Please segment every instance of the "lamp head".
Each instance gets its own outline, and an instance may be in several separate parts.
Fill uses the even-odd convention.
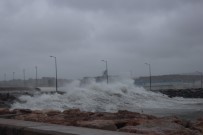
[[[100,61],[107,62],[107,60],[106,60],[102,60]]]

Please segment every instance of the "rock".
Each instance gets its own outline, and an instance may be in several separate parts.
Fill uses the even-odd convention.
[[[14,109],[12,112],[16,114],[27,114],[32,113],[32,110],[28,109]]]
[[[126,118],[134,118],[139,117],[142,115],[140,113],[132,112],[125,110],[119,110],[116,114],[118,118],[123,118],[121,119]]]
[[[53,117],[55,118],[51,117],[46,117],[46,120],[45,118],[44,122],[49,123],[55,124],[66,125],[71,125],[70,122],[66,121],[64,118],[60,117]]]
[[[203,118],[200,118],[198,119],[197,120],[193,125],[193,128],[199,131],[203,134]]]
[[[53,116],[61,114],[61,112],[56,110],[51,110],[47,112],[46,111],[47,116]]]
[[[15,118],[15,119],[20,120],[30,121],[34,121],[37,122],[38,120],[38,115],[36,114],[30,114],[28,115],[17,115]]]
[[[115,125],[114,121],[110,120],[94,120],[92,121],[79,121],[77,122],[78,126],[92,128],[100,129],[109,130],[116,131],[117,129],[116,125]]]
[[[148,135],[160,135],[155,132],[156,131],[141,129],[141,130],[135,126],[125,126],[125,127],[120,129],[119,131],[123,132],[134,133]]]
[[[17,109],[10,112],[8,109],[2,108],[4,109],[0,109],[0,113],[4,114],[5,113],[16,113],[15,119],[40,122],[65,125],[70,126],[76,126],[99,129],[116,131],[127,132],[135,133],[145,135],[201,135],[203,132],[203,118],[198,119],[196,122],[192,122],[180,119],[177,117],[167,117],[159,118],[149,115],[142,114],[134,112],[125,111],[118,111],[117,113],[101,112],[82,112],[78,109],[66,110],[62,112],[55,110],[44,110],[40,111],[40,110],[33,111],[25,109]]]
[[[31,114],[17,115],[15,118],[15,119],[29,121],[41,122],[45,122],[47,118],[48,117],[44,114],[31,113]]]
[[[41,114],[44,113],[40,110],[35,110],[31,112],[37,114]]]
[[[117,116],[115,114],[106,112],[95,112],[97,113],[90,114],[91,119],[94,120],[110,120],[117,119]]]
[[[140,125],[144,123],[146,123],[150,120],[142,118],[141,118],[136,118],[128,120],[127,126],[135,126]]]
[[[173,122],[162,120],[152,120],[145,123],[135,126],[127,126],[120,129],[119,131],[125,132],[136,133],[150,135],[199,135],[199,133],[195,131],[193,131],[184,127],[183,126]]]
[[[85,121],[88,120],[92,120],[91,116],[95,113],[87,112],[82,112],[78,109],[70,109],[72,110],[67,110],[63,111],[62,115],[64,115],[64,118],[67,120],[75,120],[76,121],[81,120]]]
[[[166,120],[171,122],[176,123],[185,127],[185,128],[189,128],[193,125],[192,124],[190,121],[182,119],[179,119],[179,118],[175,116],[170,116],[172,117],[164,117],[160,119],[162,120]]]
[[[77,114],[82,112],[78,109],[71,109],[69,110],[64,110],[63,113],[66,114]]]
[[[117,128],[118,129],[122,128],[126,126],[128,122],[128,120],[114,120],[115,125]]]
[[[10,112],[8,108],[0,108],[0,115],[10,114]]]
[[[123,128],[119,131],[131,133],[135,133],[141,135],[202,135],[201,133],[187,129],[175,130],[177,129],[161,131],[156,129],[148,128],[143,128],[145,129],[139,128],[138,128],[135,126],[127,126]]]

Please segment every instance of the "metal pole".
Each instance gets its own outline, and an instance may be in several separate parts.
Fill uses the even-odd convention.
[[[15,72],[13,72],[13,79],[14,81],[14,76]]]
[[[151,65],[149,63],[145,63],[147,66],[148,64],[149,70],[149,76],[150,88],[150,92],[151,90]]]
[[[201,72],[200,71],[201,79],[201,90],[202,88],[202,81],[203,77],[202,79],[203,73]]]
[[[15,85],[14,80],[15,72],[13,72],[13,87]]]
[[[6,76],[6,72],[4,75],[4,84],[6,87],[6,80],[7,82]]]
[[[108,64],[106,59],[106,69],[107,75],[106,73],[107,81],[107,85],[109,81],[108,76]]]
[[[201,83],[200,81],[201,87],[202,90],[202,85],[203,81],[202,83],[203,77],[203,73],[198,71],[195,71],[200,74],[200,79]]]
[[[4,81],[6,81],[6,72],[4,75]]]
[[[108,74],[108,65],[107,60],[103,60],[101,61],[105,62],[106,66],[106,77],[107,85],[109,81]]]
[[[25,69],[23,69],[23,78],[24,88],[26,84],[25,83]]]
[[[36,65],[35,67],[36,73],[36,81],[35,79],[36,83],[35,81],[36,85],[35,83],[36,87],[35,85],[36,89],[38,86],[38,75],[37,77],[38,73],[38,69]]]
[[[151,89],[151,65],[149,63],[149,67],[150,79],[150,91]]]
[[[203,76],[201,72],[201,88],[202,90],[202,81],[203,77],[202,76]]]
[[[57,76],[57,60],[55,56],[49,56],[55,59],[55,66],[56,78],[55,82],[56,80],[56,93],[58,91],[58,87]]]

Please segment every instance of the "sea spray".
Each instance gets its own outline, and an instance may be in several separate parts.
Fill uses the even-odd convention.
[[[37,93],[32,96],[24,95],[18,98],[20,102],[16,102],[12,105],[12,109],[19,108],[23,108],[35,110],[49,109],[62,110],[60,111],[67,109],[78,108],[83,111],[91,111],[93,112],[98,111],[115,112],[119,110],[139,111],[142,112],[147,109],[178,109],[176,108],[185,109],[198,109],[202,107],[202,99],[195,99],[173,98],[169,98],[162,94],[153,92],[146,90],[142,87],[138,87],[134,85],[133,80],[123,79],[124,80],[117,81],[107,84],[104,82],[98,83],[93,80],[88,83],[82,84],[80,80],[76,80],[69,84],[65,87],[58,89],[64,92],[64,94],[60,94],[56,93],[53,94],[49,93],[45,94]],[[196,106],[196,104],[201,104],[201,106]]]

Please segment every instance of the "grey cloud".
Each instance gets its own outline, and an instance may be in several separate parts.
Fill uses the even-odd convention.
[[[78,1],[80,2],[73,0],[62,0],[58,1],[54,0],[51,0],[50,4],[60,7],[69,7],[76,8],[80,10],[92,10],[99,11],[103,10],[112,11],[124,11],[139,11],[143,12],[152,11],[170,10],[176,7],[185,3],[189,3],[193,1],[189,0],[179,1],[175,0],[166,1],[160,0],[152,0],[154,1],[148,0],[141,0],[143,1],[137,0],[110,0],[112,1],[106,0],[92,0]]]
[[[66,78],[80,78],[84,76],[95,76],[100,74],[104,70],[103,63],[99,60],[104,59],[109,60],[110,73],[115,75],[129,72],[131,69],[137,75],[143,75],[146,71],[142,68],[146,66],[142,63],[148,62],[152,63],[155,74],[186,72],[192,72],[196,70],[202,70],[201,58],[203,49],[203,25],[203,15],[202,8],[203,2],[200,0],[172,0],[168,1],[158,0],[85,0],[78,1],[72,0],[37,0],[33,1],[29,0],[1,0],[0,5],[0,60],[4,63],[1,67],[3,73],[16,71],[21,72],[22,68],[32,69],[37,64],[42,73],[42,76],[49,76],[53,75],[53,62],[49,57],[51,54],[57,56],[59,62],[60,76]],[[182,70],[186,65],[187,67]]]

